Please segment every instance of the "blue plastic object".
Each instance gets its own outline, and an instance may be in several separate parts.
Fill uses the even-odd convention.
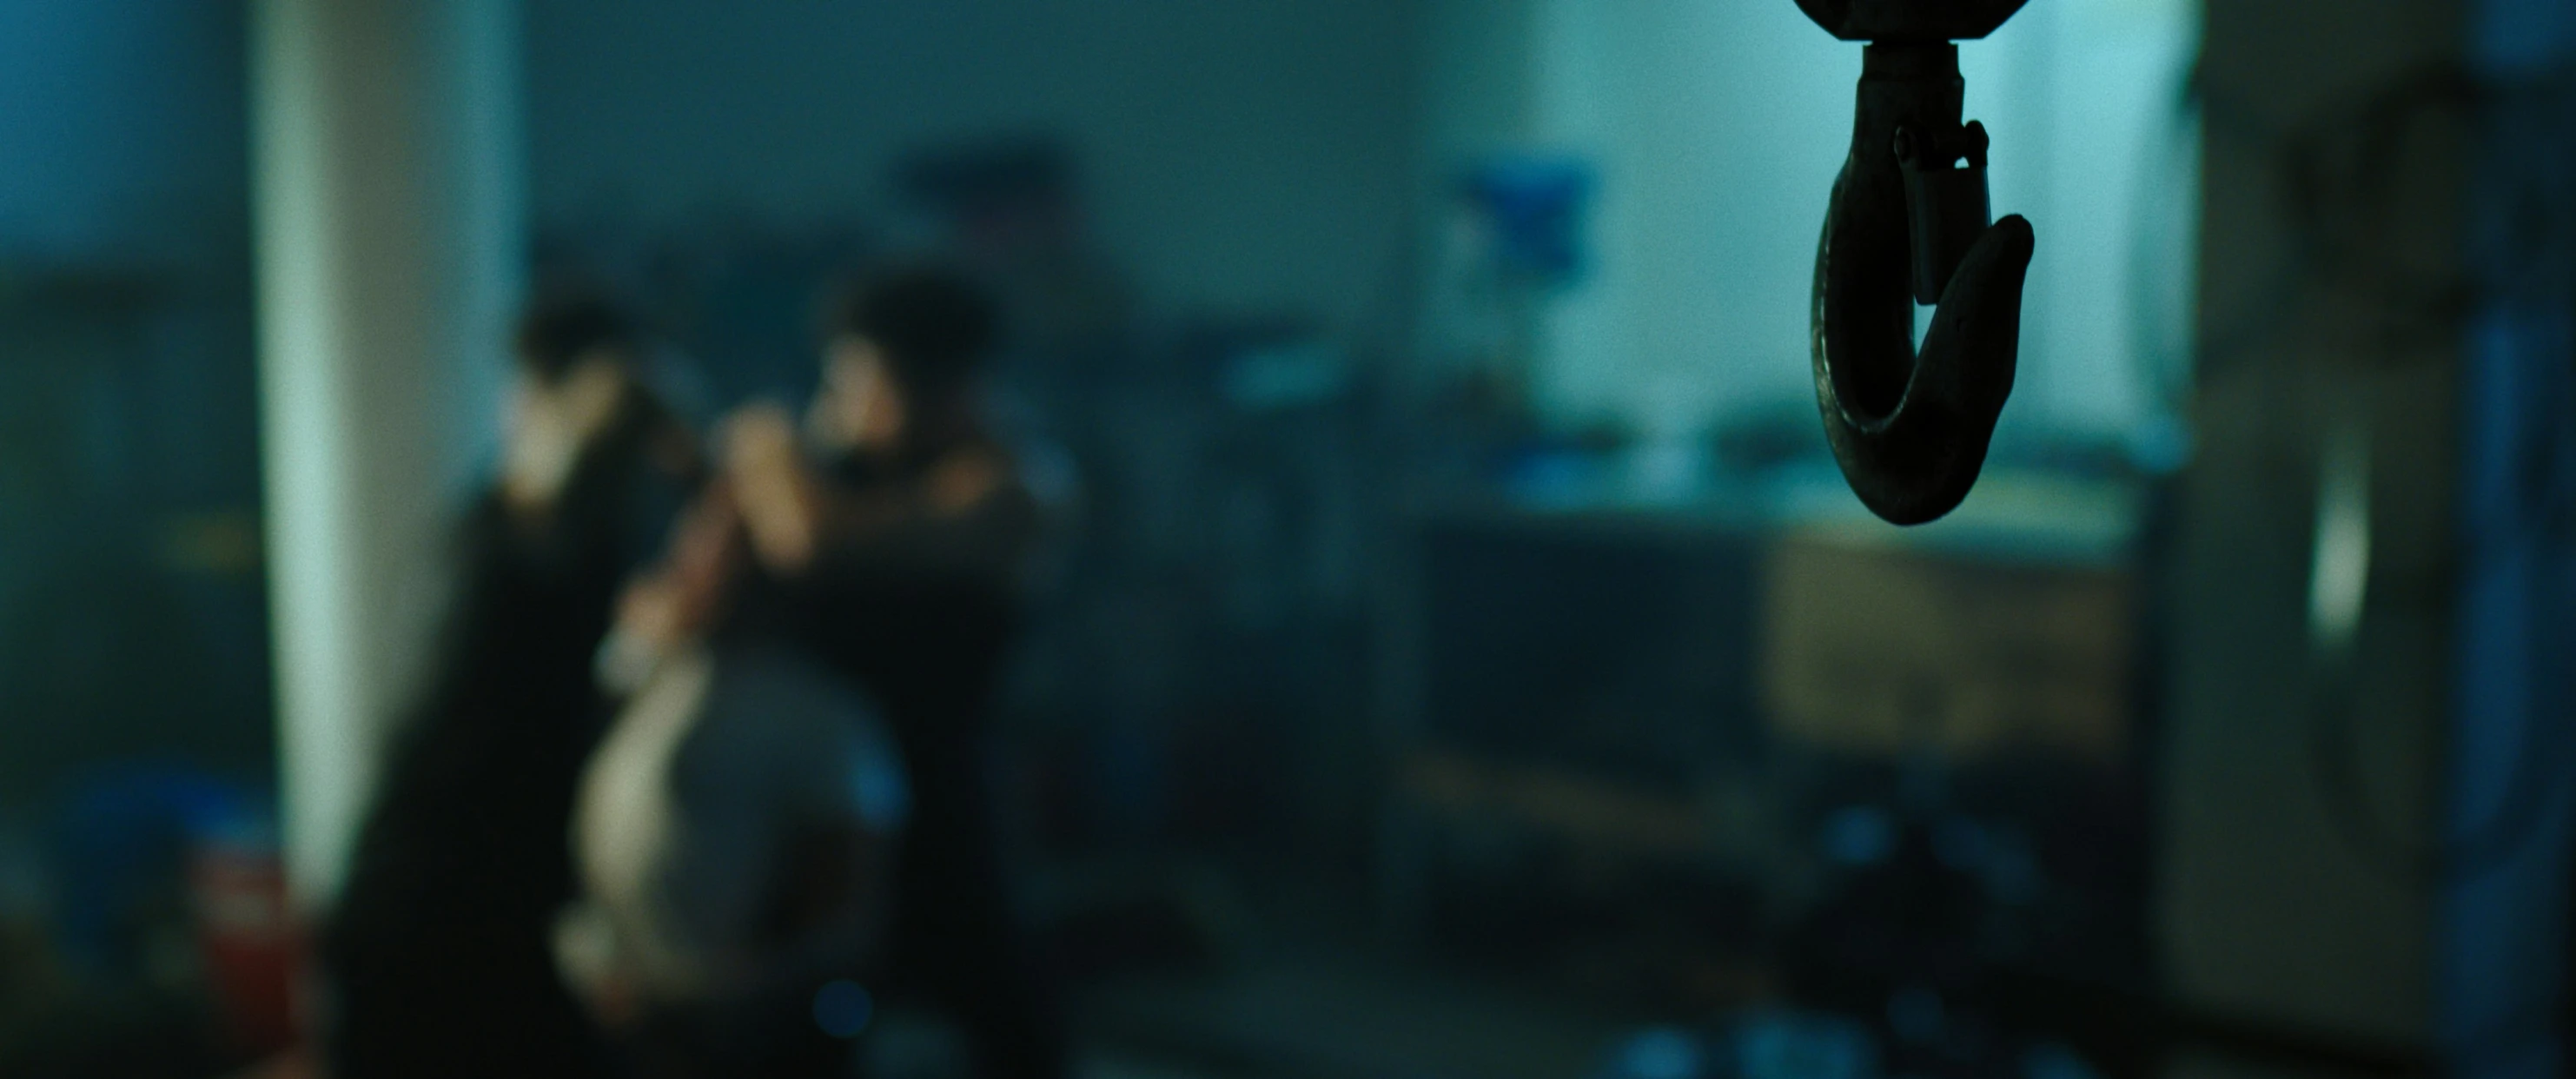
[[[1496,241],[1496,255],[1506,272],[1559,286],[1577,278],[1583,268],[1583,234],[1585,215],[1595,184],[1591,167],[1571,157],[1509,156],[1492,159],[1470,170],[1463,184],[1465,197],[1489,226]]]
[[[188,853],[204,846],[241,844],[265,834],[264,816],[252,794],[220,779],[181,765],[126,765],[106,771],[75,789],[57,821],[51,837],[60,896],[59,921],[66,957],[86,972],[113,981],[139,977],[145,960],[140,920],[151,916],[155,904],[182,894]]]

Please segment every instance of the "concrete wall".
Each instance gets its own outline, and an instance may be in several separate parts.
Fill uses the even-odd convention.
[[[100,0],[75,4],[20,2],[0,5],[0,162],[0,253],[62,262],[216,260],[237,255],[247,207],[240,5],[236,3],[169,3],[164,0]]]
[[[270,742],[258,565],[251,545],[259,487],[249,311],[243,5],[236,1],[103,0],[74,3],[0,2],[0,370],[0,668],[0,813],[38,811],[89,768],[138,756],[179,759],[253,775],[265,770]]]
[[[690,0],[529,0],[528,107],[534,217],[539,225],[601,218],[656,227],[728,212],[779,225],[866,220],[884,209],[887,166],[902,151],[944,139],[1048,129],[1076,144],[1101,235],[1133,274],[1147,309],[1313,310],[1344,327],[1375,316],[1389,291],[1408,288],[1423,5],[1412,0],[1131,0],[1110,5],[1027,0],[713,4]]]
[[[1813,407],[1807,326],[1814,248],[1830,189],[1848,143],[1859,50],[1833,41],[1789,3],[1706,4],[1635,0],[1606,4],[1555,0],[1542,5],[1534,140],[1575,150],[1599,162],[1602,187],[1596,220],[1596,275],[1550,315],[1541,383],[1557,413],[1621,414],[1653,434],[1685,433],[1719,414],[1768,406]]]

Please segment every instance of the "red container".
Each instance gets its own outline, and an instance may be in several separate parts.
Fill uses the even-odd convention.
[[[291,909],[282,859],[273,849],[220,846],[201,847],[191,858],[190,874],[201,956],[208,986],[241,1051],[260,1057],[284,1050],[297,1040],[295,985],[302,957],[301,934]]]

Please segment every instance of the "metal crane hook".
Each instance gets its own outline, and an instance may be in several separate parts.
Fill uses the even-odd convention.
[[[1858,0],[1798,0],[1802,8],[1838,37],[1867,39],[1852,148],[1833,191],[1818,250],[1813,293],[1812,360],[1819,407],[1828,440],[1850,487],[1868,508],[1891,523],[1910,526],[1940,518],[1956,506],[1974,485],[2015,375],[2022,289],[2035,246],[2030,224],[2016,214],[1991,223],[1985,174],[1987,137],[1980,123],[1961,124],[1963,85],[1953,38],[1983,37],[2021,6],[2022,0],[1916,0],[1908,5]],[[1918,350],[1913,339],[1914,304],[1939,304]]]

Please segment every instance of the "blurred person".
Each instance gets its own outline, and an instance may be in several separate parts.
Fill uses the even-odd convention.
[[[568,293],[533,302],[515,327],[517,380],[499,475],[473,505],[461,528],[458,586],[422,701],[397,737],[322,942],[323,1033],[329,1073],[337,1079],[397,1076],[576,1076],[604,1074],[605,1054],[594,1028],[560,981],[552,955],[553,919],[574,890],[566,836],[576,779],[605,723],[607,704],[593,683],[593,660],[623,584],[653,549],[698,472],[694,442],[636,373],[642,338],[620,310],[597,297]]]
[[[982,1075],[1023,1079],[1064,1075],[1067,1049],[1047,977],[1017,925],[1009,902],[988,778],[988,710],[1019,620],[1021,566],[1036,538],[1040,514],[1012,456],[989,430],[976,406],[977,377],[996,336],[998,314],[990,298],[958,274],[934,268],[904,268],[854,287],[832,316],[820,387],[801,435],[791,415],[775,406],[746,407],[725,422],[718,441],[726,491],[721,510],[740,522],[750,566],[730,618],[800,644],[883,706],[910,772],[913,812],[898,856],[886,985],[926,997],[959,1022]],[[631,613],[643,634],[670,636],[709,609],[679,592],[641,592]]]
[[[889,904],[893,846],[911,806],[903,767],[873,708],[845,682],[804,657],[794,645],[718,624],[711,610],[741,530],[720,486],[699,504],[665,568],[638,585],[638,592],[693,610],[680,621],[713,631],[650,636],[664,646],[645,656],[628,650],[607,673],[634,694],[584,775],[572,835],[584,895],[557,926],[558,959],[641,1079],[813,1079],[846,1073],[874,1006],[862,984],[871,979]]]

